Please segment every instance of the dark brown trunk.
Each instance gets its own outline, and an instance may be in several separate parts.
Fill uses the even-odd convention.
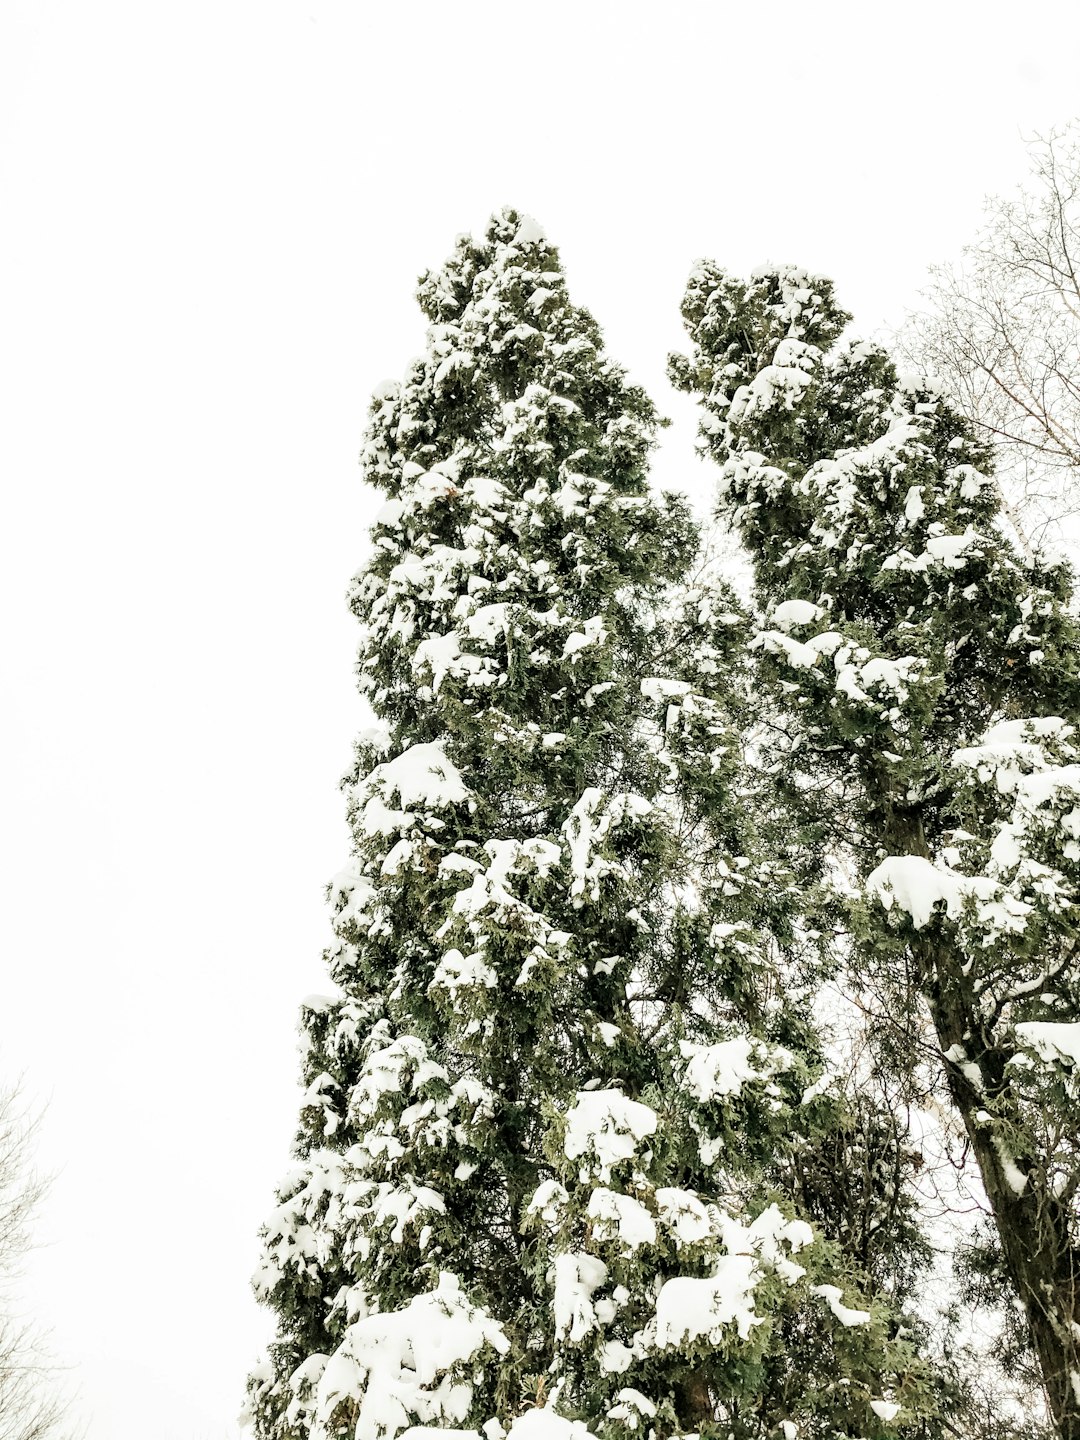
[[[675,1387],[675,1404],[679,1423],[684,1431],[698,1432],[712,1421],[714,1414],[709,1384],[701,1372],[690,1372],[677,1381]]]
[[[917,936],[911,948],[943,1053],[964,1053],[964,1061],[948,1066],[950,1089],[978,1164],[1002,1250],[1005,1269],[1025,1313],[1054,1425],[1063,1440],[1080,1440],[1080,1255],[1072,1242],[1069,1212],[1048,1189],[1044,1166],[1034,1157],[1010,1154],[1003,1137],[1020,1132],[1006,1065],[1011,1052],[996,1046],[981,1017],[971,977],[963,973],[963,957],[947,938]],[[930,858],[920,822],[907,817],[887,827],[886,844],[895,852]]]

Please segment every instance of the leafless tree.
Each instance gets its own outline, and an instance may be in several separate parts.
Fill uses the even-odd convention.
[[[989,200],[986,224],[957,264],[932,267],[927,310],[912,317],[904,338],[908,359],[936,374],[952,398],[979,425],[997,450],[999,478],[1009,514],[1026,546],[1076,533],[1080,507],[1080,121],[1031,143],[1032,176],[1015,199]]]
[[[62,1440],[69,1434],[65,1427],[65,1406],[54,1383],[54,1374],[35,1329],[20,1317],[16,1284],[29,1244],[29,1222],[44,1190],[43,1180],[31,1169],[29,1149],[33,1126],[16,1087],[0,1089],[0,1440]]]

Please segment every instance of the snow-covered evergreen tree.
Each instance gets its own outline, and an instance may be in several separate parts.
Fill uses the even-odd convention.
[[[1080,631],[1069,613],[1071,578],[1063,567],[1021,559],[1002,531],[988,454],[966,421],[921,380],[900,375],[877,346],[839,341],[847,321],[828,281],[791,269],[762,272],[743,283],[704,263],[691,277],[683,309],[694,352],[672,360],[672,378],[703,401],[702,441],[721,466],[721,510],[739,531],[753,559],[762,623],[751,642],[763,701],[780,715],[771,761],[787,770],[790,825],[858,880],[844,901],[862,975],[884,998],[878,1039],[896,1064],[928,1054],[920,1019],[928,1014],[945,1080],[977,1159],[996,1234],[979,1259],[995,1288],[1012,1287],[1026,1341],[1038,1359],[1054,1424],[1067,1440],[1080,1436],[1080,1256],[1077,1216],[1080,1164],[1074,1068],[1080,1057],[1080,993],[1076,960],[1080,890],[1080,773],[1074,728],[1080,715]]]
[[[381,723],[361,740],[346,790],[356,854],[330,888],[337,942],[327,955],[336,994],[304,1006],[306,1092],[295,1162],[266,1225],[258,1291],[278,1315],[278,1337],[250,1384],[250,1413],[261,1440],[392,1439],[411,1428],[568,1432],[584,1422],[592,1433],[722,1430],[724,1434],[888,1433],[896,1418],[926,1409],[927,1383],[883,1302],[862,1308],[858,1274],[763,1182],[764,1162],[794,1129],[814,1066],[771,1013],[748,1025],[741,1007],[716,1005],[726,964],[749,964],[762,939],[737,908],[769,886],[739,878],[752,864],[726,845],[704,906],[679,897],[689,883],[671,728],[673,696],[708,734],[707,753],[732,751],[721,709],[674,673],[678,630],[659,618],[661,596],[684,575],[697,539],[682,503],[650,496],[645,469],[657,420],[651,404],[604,353],[595,321],[569,300],[558,254],[530,219],[506,210],[419,285],[429,344],[404,381],[376,395],[365,452],[366,478],[386,495],[351,603],[364,628],[359,682]],[[813,1337],[814,1372],[792,1383],[784,1326]],[[673,993],[691,977],[697,998]]]

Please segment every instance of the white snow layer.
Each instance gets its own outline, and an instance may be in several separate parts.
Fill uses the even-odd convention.
[[[641,681],[640,690],[644,698],[657,702],[678,698],[682,698],[689,694],[693,688],[690,682],[675,680],[664,677],[647,677]]]
[[[926,549],[916,556],[911,551],[904,549],[886,558],[882,565],[882,570],[898,570],[914,572],[925,572],[938,565],[948,569],[959,569],[970,559],[982,554],[980,546],[985,544],[984,538],[969,526],[963,534],[934,536],[927,540]]]
[[[617,862],[598,853],[610,834],[629,820],[639,819],[650,813],[653,807],[649,801],[631,793],[610,794],[597,787],[589,787],[582,794],[562,828],[568,844],[572,878],[571,895],[580,903],[582,896],[598,900],[600,882],[604,875],[619,871]]]
[[[568,1113],[564,1153],[571,1159],[586,1158],[595,1164],[596,1173],[602,1181],[609,1179],[613,1165],[636,1157],[641,1142],[656,1131],[658,1120],[656,1112],[644,1104],[631,1100],[618,1090],[579,1091],[575,1102]]]
[[[1047,1062],[1062,1061],[1073,1064],[1080,1064],[1080,1022],[1033,1022],[1019,1022],[1015,1028],[1020,1041],[1034,1051]]]
[[[656,1321],[657,1341],[660,1346],[673,1346],[703,1338],[714,1344],[720,1343],[725,1325],[735,1322],[740,1338],[745,1339],[754,1325],[761,1321],[753,1312],[752,1295],[760,1273],[756,1257],[752,1255],[727,1255],[717,1261],[714,1276],[707,1278],[678,1277],[664,1282],[656,1303]]]
[[[1061,717],[1033,717],[998,723],[987,730],[978,745],[957,750],[952,757],[954,764],[973,770],[984,783],[993,780],[1001,794],[1014,792],[1025,770],[1043,770],[1049,764],[1042,741],[1049,739],[1065,741],[1074,731]]]
[[[585,1252],[574,1252],[557,1256],[554,1265],[554,1279],[553,1309],[556,1341],[567,1337],[573,1342],[581,1341],[596,1325],[597,1317],[592,1301],[593,1294],[607,1280],[608,1270],[603,1261]]]
[[[777,1205],[772,1204],[747,1227],[729,1217],[722,1218],[724,1244],[728,1253],[717,1258],[713,1275],[705,1278],[679,1277],[664,1282],[656,1301],[656,1337],[660,1347],[676,1346],[703,1338],[716,1345],[722,1342],[724,1326],[734,1323],[739,1337],[745,1339],[762,1318],[753,1311],[753,1291],[764,1273],[763,1266],[768,1266],[791,1286],[806,1273],[782,1252],[779,1242],[784,1241],[793,1253],[812,1241],[813,1233],[805,1222],[786,1219]]]
[[[817,620],[825,613],[821,606],[807,600],[791,599],[776,605],[772,612],[771,619],[782,631],[787,632],[793,627],[807,625]]]
[[[440,1427],[462,1423],[472,1403],[472,1385],[456,1376],[486,1349],[503,1356],[511,1347],[500,1325],[465,1299],[456,1276],[443,1271],[436,1291],[415,1298],[402,1310],[368,1316],[349,1326],[339,1349],[328,1359],[315,1391],[315,1419],[320,1432],[334,1433],[333,1419],[344,1401],[355,1407],[354,1440],[391,1440],[415,1424]]]
[[[868,1403],[871,1410],[886,1423],[890,1423],[899,1414],[902,1407],[897,1403],[884,1400],[873,1400]]]
[[[593,1440],[591,1433],[582,1421],[565,1419],[549,1408],[534,1407],[525,1411],[522,1415],[514,1419],[507,1436],[507,1440]]]
[[[839,1287],[830,1285],[821,1285],[813,1288],[812,1293],[825,1299],[834,1316],[846,1327],[858,1326],[869,1323],[872,1317],[871,1312],[847,1307],[842,1302],[842,1292]]]
[[[623,1388],[616,1394],[616,1403],[607,1410],[607,1417],[612,1420],[621,1421],[628,1430],[637,1430],[643,1420],[653,1419],[657,1412],[656,1405],[639,1391],[631,1388]],[[654,1433],[650,1426],[650,1434]]]
[[[403,806],[419,805],[428,810],[437,810],[469,799],[469,792],[461,775],[437,742],[411,745],[395,758],[377,765],[355,787],[355,799],[363,817],[362,822],[365,833],[370,835],[394,833],[415,823],[416,815],[408,811],[395,811],[387,804],[395,799]]]
[[[512,243],[516,245],[539,245],[546,244],[546,235],[539,223],[530,215],[522,215]]]
[[[581,651],[594,645],[602,644],[607,638],[608,633],[604,627],[602,617],[598,615],[585,621],[582,630],[570,633],[564,642],[563,658],[572,660]]]
[[[912,655],[894,659],[873,656],[866,648],[853,645],[838,631],[826,631],[802,641],[795,640],[786,632],[792,622],[790,618],[783,628],[760,631],[750,643],[750,648],[760,648],[783,657],[792,668],[818,671],[822,659],[831,656],[836,674],[835,690],[851,700],[876,707],[882,702],[867,692],[867,687],[875,688],[901,701],[907,696],[910,685],[918,680],[925,667],[922,660]],[[807,602],[791,601],[777,608],[773,618],[778,620],[787,606],[800,606]]]
[[[763,1078],[775,1065],[770,1065],[766,1045],[749,1037],[736,1037],[729,1040],[706,1046],[684,1041],[680,1044],[682,1053],[688,1062],[680,1085],[700,1102],[704,1103],[726,1095],[738,1093],[745,1082]]]
[[[970,881],[959,875],[939,868],[921,856],[889,856],[867,877],[866,888],[889,910],[894,904],[908,913],[915,928],[920,930],[930,919],[938,902],[944,902],[950,919],[958,914],[970,889]]]
[[[657,1236],[657,1227],[653,1217],[641,1202],[629,1195],[598,1186],[591,1191],[587,1213],[592,1221],[592,1233],[598,1241],[618,1239],[628,1253],[642,1245],[655,1244]]]

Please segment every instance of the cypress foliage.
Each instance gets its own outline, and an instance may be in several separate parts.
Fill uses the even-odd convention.
[[[1080,791],[1074,731],[1080,709],[1078,628],[1070,613],[1071,577],[1064,566],[1021,559],[1003,533],[988,453],[965,420],[921,379],[898,375],[886,352],[872,345],[839,341],[849,318],[836,304],[830,282],[792,269],[760,272],[744,283],[705,263],[691,277],[683,307],[693,353],[672,359],[672,380],[702,398],[702,445],[720,464],[720,506],[751,552],[762,623],[750,643],[760,695],[781,717],[771,757],[789,776],[786,803],[791,828],[859,884],[837,900],[844,924],[857,938],[854,972],[883,998],[879,1055],[895,1067],[926,1054],[919,1023],[928,1015],[942,1084],[960,1113],[993,1216],[993,1235],[969,1262],[983,1295],[1008,1287],[1019,1302],[1012,1337],[1037,1358],[1055,1425],[1070,1440],[1080,1434],[1080,1326],[1075,1198],[1080,1182],[1074,1067],[1080,1051],[1076,961]]]
[[[884,1436],[897,1415],[925,1411],[928,1384],[883,1300],[861,1306],[862,1273],[797,1215],[768,1168],[814,1107],[801,1105],[819,1063],[805,1026],[737,987],[767,962],[770,876],[743,854],[732,787],[738,749],[722,700],[725,635],[740,617],[718,614],[713,639],[690,648],[664,597],[687,574],[697,535],[680,501],[649,495],[646,470],[658,417],[605,352],[594,320],[569,300],[557,253],[529,218],[505,210],[418,286],[429,343],[404,380],[375,396],[364,456],[366,476],[386,497],[350,601],[363,626],[358,677],[380,725],[361,739],[346,789],[355,856],[329,888],[337,940],[326,956],[336,993],[304,1006],[305,1094],[293,1168],[266,1225],[257,1292],[277,1312],[278,1336],[249,1385],[251,1418],[260,1440],[394,1437],[415,1427],[524,1432],[783,1434]],[[705,886],[694,880],[684,797],[706,782],[716,841]],[[709,667],[713,697],[677,673]],[[802,1336],[807,1371],[796,1375],[790,1336]]]

